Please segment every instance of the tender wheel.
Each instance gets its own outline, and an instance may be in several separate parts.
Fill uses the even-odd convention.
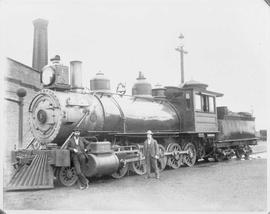
[[[56,170],[56,176],[58,180],[59,183],[64,186],[69,187],[75,184],[78,178],[74,167],[61,167]]]
[[[189,143],[185,144],[185,145],[183,150],[188,152],[188,154],[184,154],[183,160],[184,164],[188,166],[189,167],[193,166],[195,164],[197,156],[196,153],[196,149],[194,144],[192,143]]]
[[[250,146],[246,145],[244,149],[244,152],[245,160],[249,160],[250,155],[252,152],[252,148],[251,150]]]
[[[209,158],[207,157],[203,157],[203,159],[205,162],[209,162]]]
[[[249,153],[245,153],[244,158],[245,160],[249,160],[250,156],[250,154]]]
[[[118,179],[123,177],[127,174],[129,166],[128,168],[128,164],[121,164],[121,165],[117,171],[111,175],[113,178]]]
[[[240,160],[242,159],[244,152],[242,149],[235,149],[234,151],[237,159]]]
[[[165,148],[161,145],[159,143],[159,158],[157,162],[158,167],[160,171],[163,171],[165,169],[167,162],[167,158],[164,154],[165,152]]]
[[[222,162],[224,159],[224,155],[220,154],[215,154],[214,156],[214,160],[217,162]]]
[[[182,163],[182,158],[183,158],[181,154],[177,154],[177,152],[182,151],[182,150],[179,144],[175,143],[173,143],[169,145],[167,149],[168,152],[173,152],[173,154],[169,156],[168,155],[168,160],[167,165],[174,169],[176,169],[180,167]]]
[[[130,166],[131,166],[131,170],[137,174],[138,175],[142,175],[146,173],[146,164],[144,159],[143,161],[139,162],[141,161],[132,162]]]

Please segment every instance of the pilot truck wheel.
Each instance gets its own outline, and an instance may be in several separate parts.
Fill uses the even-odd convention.
[[[74,167],[60,167],[56,169],[56,177],[58,181],[59,184],[63,186],[69,187],[74,185],[78,179],[76,172]]]
[[[118,179],[123,177],[127,174],[129,166],[129,164],[127,164],[121,163],[121,165],[118,170],[111,175],[113,178]]]

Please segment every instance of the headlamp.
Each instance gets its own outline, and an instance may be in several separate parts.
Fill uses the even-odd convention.
[[[55,78],[55,71],[53,67],[51,66],[46,66],[42,69],[41,80],[42,84],[46,86],[50,85],[54,82]]]

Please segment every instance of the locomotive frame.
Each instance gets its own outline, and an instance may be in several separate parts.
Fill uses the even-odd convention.
[[[244,155],[247,160],[252,151],[250,146],[257,143],[254,124],[255,118],[247,114],[229,114],[224,107],[216,107],[216,98],[223,94],[207,90],[207,85],[193,81],[187,82],[180,87],[172,87],[160,88],[151,90],[145,81],[144,77],[140,74],[135,91],[141,92],[133,96],[109,92],[108,79],[100,77],[96,78],[94,84],[98,89],[92,88],[92,92],[83,90],[80,84],[80,73],[78,61],[72,61],[71,66],[71,77],[75,78],[70,85],[61,78],[55,78],[50,77],[54,82],[48,84],[34,97],[29,109],[31,127],[34,137],[25,148],[11,152],[16,170],[6,190],[42,189],[54,187],[54,176],[63,186],[72,186],[78,179],[70,159],[70,154],[66,147],[66,143],[73,134],[74,127],[81,128],[83,136],[91,142],[88,150],[89,162],[82,170],[88,177],[110,175],[114,178],[121,178],[131,171],[138,175],[143,175],[146,171],[144,160],[142,143],[146,130],[151,128],[159,144],[160,156],[158,162],[158,166],[161,171],[168,167],[176,170],[183,165],[191,167],[200,159],[214,158],[215,162],[230,159],[235,155],[239,160]],[[41,80],[48,75],[55,75],[59,77],[59,71],[69,72],[67,68],[61,70],[61,65],[44,66],[44,70],[48,68],[56,74],[43,71]],[[35,143],[39,141],[43,145],[38,149],[34,148]],[[139,114],[133,109],[140,108]],[[145,105],[149,109],[142,109]],[[233,125],[234,129],[227,128]],[[62,82],[55,82],[60,79]]]

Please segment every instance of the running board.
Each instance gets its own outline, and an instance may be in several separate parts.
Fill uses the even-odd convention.
[[[26,163],[22,165],[19,169],[17,169],[6,188],[6,191],[23,190],[47,189],[49,189],[54,188],[53,181],[54,178],[52,166],[48,163],[48,154],[45,152],[41,152],[36,154],[32,161],[30,165]]]

